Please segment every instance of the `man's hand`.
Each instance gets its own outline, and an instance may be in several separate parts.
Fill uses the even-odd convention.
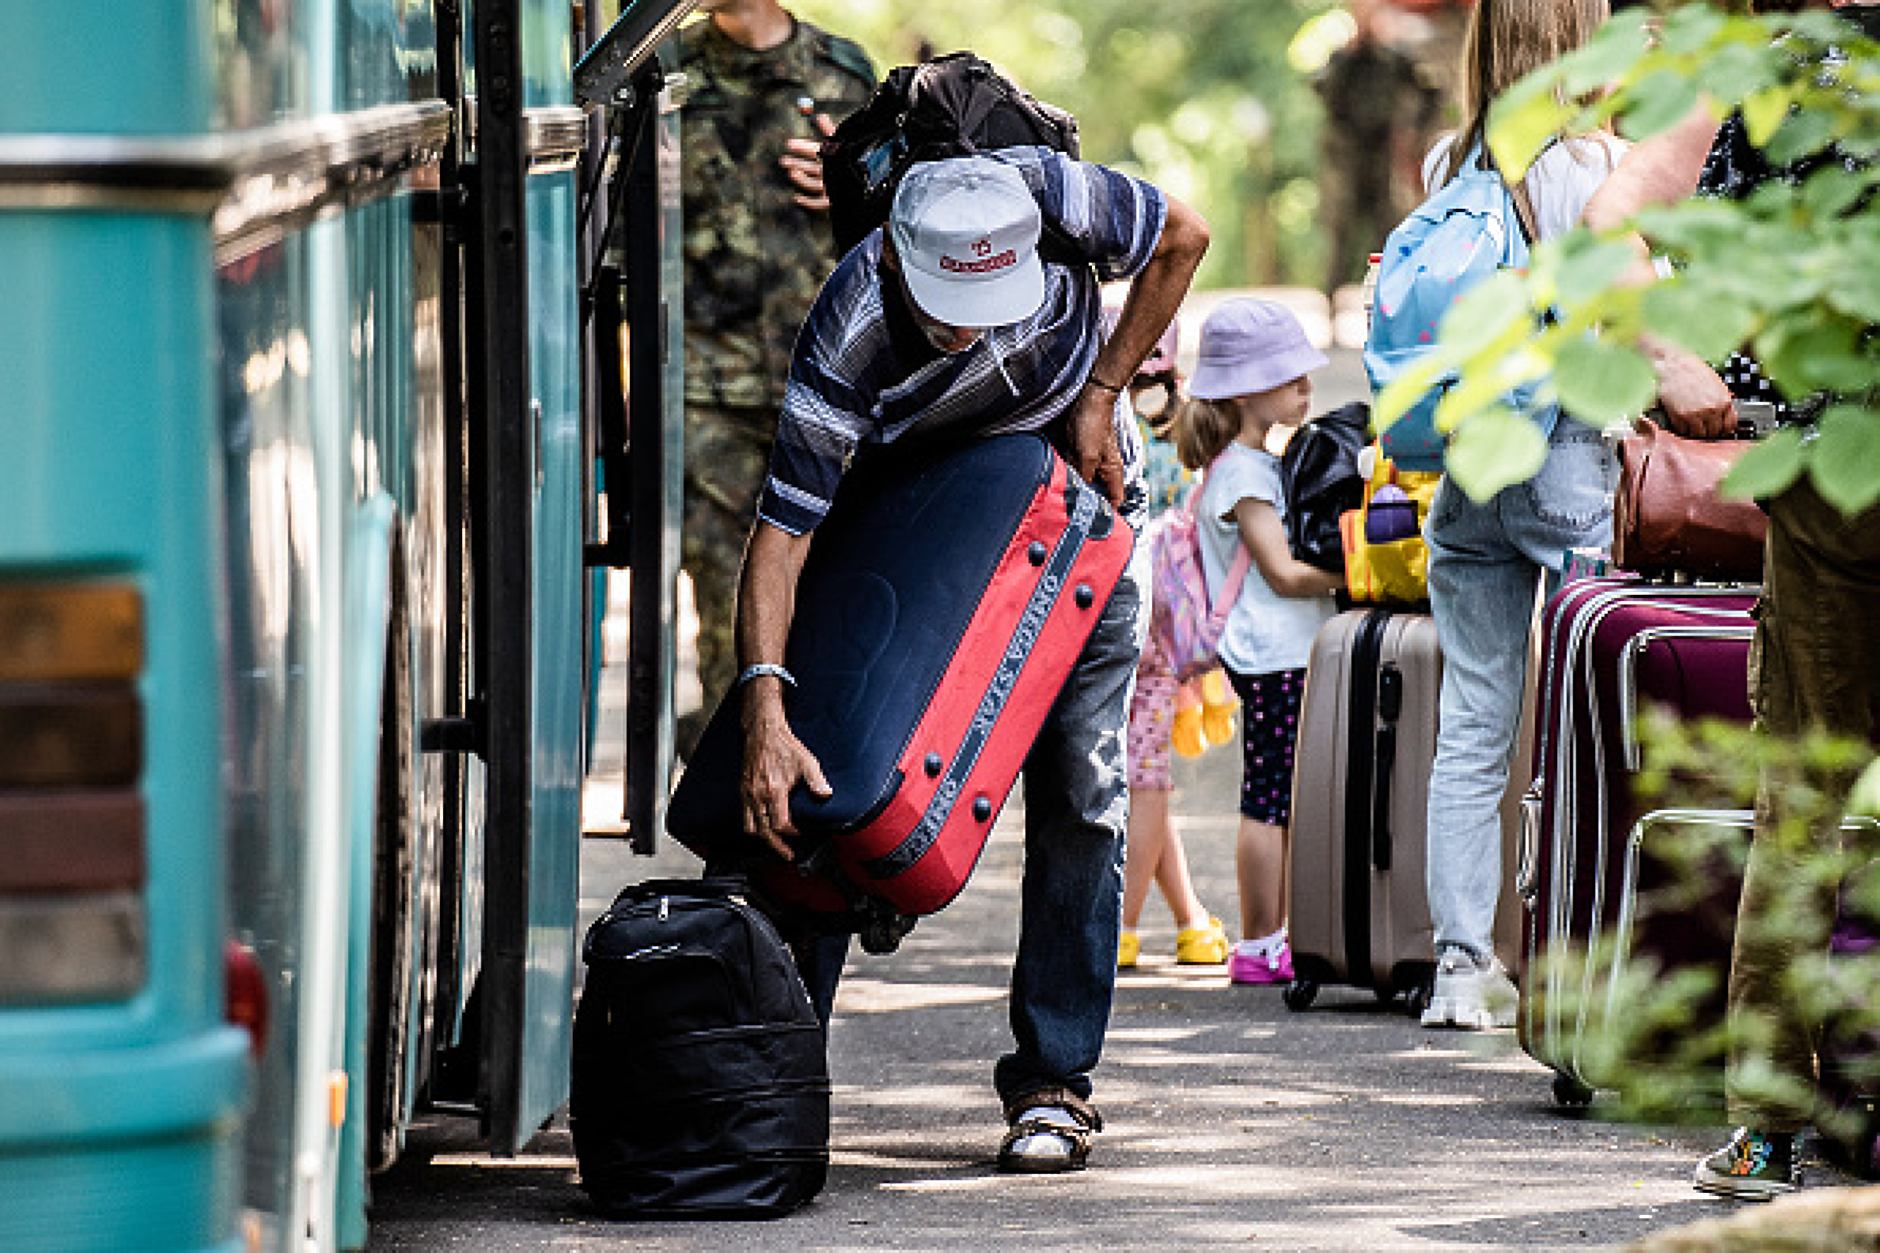
[[[792,197],[797,204],[814,212],[827,212],[830,204],[823,179],[819,140],[794,137],[787,140],[785,154],[779,159],[785,175],[798,191]],[[815,113],[811,119],[814,126],[825,138],[834,133],[835,123],[826,113]]]
[[[785,838],[798,833],[789,813],[790,794],[800,781],[816,795],[825,799],[832,793],[816,758],[796,737],[784,713],[780,693],[748,693],[744,713],[745,749],[740,787],[744,831],[761,839],[788,862],[796,856]],[[780,685],[776,678],[752,679],[752,684]]]
[[[748,679],[739,691],[745,740],[740,787],[744,831],[763,840],[787,861],[795,858],[784,837],[796,833],[789,814],[790,792],[802,781],[818,796],[831,794],[817,761],[790,728],[784,706],[784,678],[775,674],[760,674]],[[796,586],[811,543],[809,534],[792,535],[761,519],[754,528],[747,546],[738,599],[740,656],[742,663],[775,662],[783,658],[794,611]]]
[[[1084,479],[1104,494],[1114,508],[1121,508],[1126,487],[1125,464],[1115,435],[1114,416],[1116,394],[1104,387],[1087,382],[1077,398],[1069,415],[1069,433],[1075,468]]]
[[[1658,376],[1659,402],[1667,425],[1673,432],[1690,438],[1715,439],[1729,436],[1735,429],[1734,400],[1726,385],[1711,367],[1694,354],[1663,341],[1646,337],[1642,343]]]

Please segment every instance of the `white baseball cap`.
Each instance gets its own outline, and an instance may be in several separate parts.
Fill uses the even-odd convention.
[[[1045,300],[1044,270],[1036,250],[1042,222],[1037,204],[1021,174],[1011,167],[981,155],[917,163],[906,173],[896,192],[888,225],[907,287],[920,310],[932,319],[957,327],[981,329],[1009,325],[1032,315]]]

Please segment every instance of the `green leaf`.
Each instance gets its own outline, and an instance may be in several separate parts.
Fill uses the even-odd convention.
[[[1486,501],[1503,488],[1532,478],[1546,459],[1547,441],[1533,421],[1504,408],[1490,410],[1459,426],[1446,449],[1445,468],[1459,487],[1476,502]]]
[[[1678,278],[1652,286],[1643,295],[1643,323],[1655,333],[1679,345],[1706,361],[1719,361],[1748,341],[1757,323],[1755,312],[1739,302],[1718,300],[1715,293],[1699,282]]]
[[[1853,210],[1862,197],[1870,192],[1874,179],[1872,170],[1858,176],[1838,164],[1830,164],[1812,174],[1801,187],[1801,199],[1808,215],[1816,221],[1826,221],[1839,218]]]
[[[1604,89],[1631,76],[1636,65],[1650,54],[1651,46],[1642,23],[1612,20],[1604,24],[1587,44],[1555,63],[1559,82],[1565,95],[1575,98]],[[1557,78],[1543,69],[1529,77],[1544,77],[1552,84]]]
[[[1733,105],[1767,88],[1778,78],[1779,57],[1763,44],[1724,43],[1699,63],[1697,81],[1720,105]]]
[[[1880,258],[1856,259],[1849,257],[1846,264],[1834,265],[1834,270],[1840,277],[1825,290],[1824,298],[1830,308],[1856,322],[1880,326]]]
[[[1847,808],[1848,814],[1880,818],[1880,757],[1870,763],[1856,782],[1849,797]]]
[[[1546,79],[1530,75],[1500,97],[1491,109],[1487,137],[1493,159],[1509,180],[1518,180],[1524,176],[1532,160],[1561,129],[1576,110],[1559,102]]]
[[[1698,100],[1697,86],[1690,77],[1670,68],[1653,70],[1626,92],[1627,104],[1623,116],[1623,130],[1628,139],[1641,140],[1668,129],[1686,117]]]
[[[1787,115],[1791,104],[1791,94],[1786,88],[1775,87],[1752,93],[1743,99],[1741,107],[1750,144],[1759,148],[1764,146]]]
[[[1722,34],[1725,26],[1725,17],[1709,7],[1701,4],[1682,6],[1663,23],[1659,41],[1665,51],[1678,54],[1691,54],[1701,51]]]
[[[1563,258],[1559,279],[1558,298],[1565,302],[1575,304],[1591,299],[1613,285],[1635,262],[1637,255],[1629,242],[1617,239],[1603,239],[1587,236],[1588,242],[1581,244],[1576,241],[1569,255]]]
[[[1836,138],[1834,120],[1825,111],[1803,110],[1789,113],[1764,147],[1769,160],[1779,168],[1820,152]]]
[[[1818,422],[1819,434],[1810,458],[1813,480],[1822,497],[1848,515],[1856,514],[1880,497],[1880,411],[1853,405],[1832,406]]]
[[[1444,314],[1439,324],[1438,335],[1445,347],[1462,352],[1478,349],[1515,329],[1524,331],[1534,323],[1523,277],[1510,271],[1500,271],[1479,283],[1455,301]]]
[[[1768,498],[1780,493],[1799,477],[1805,465],[1801,432],[1794,428],[1781,428],[1746,451],[1727,474],[1720,488],[1720,495],[1730,498]]]
[[[1789,396],[1804,396],[1819,391],[1854,391],[1873,386],[1875,373],[1872,357],[1859,351],[1860,325],[1835,316],[1825,308],[1813,307],[1769,322],[1755,338],[1754,352],[1773,382]]]
[[[1442,375],[1443,367],[1437,360],[1425,358],[1403,372],[1377,395],[1373,415],[1373,425],[1380,432],[1388,428],[1424,395]]]
[[[1562,405],[1584,420],[1601,426],[1641,412],[1648,407],[1656,393],[1656,376],[1644,355],[1628,346],[1582,336],[1562,344],[1556,358],[1555,384]]]

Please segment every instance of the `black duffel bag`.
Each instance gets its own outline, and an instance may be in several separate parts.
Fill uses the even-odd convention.
[[[582,1186],[597,1206],[609,1216],[638,1219],[767,1217],[787,1213],[813,1198],[823,1187],[828,1165],[829,1095],[825,1035],[787,947],[771,923],[746,900],[742,879],[656,880],[627,888],[586,933],[586,982],[574,1022],[570,1119]]]

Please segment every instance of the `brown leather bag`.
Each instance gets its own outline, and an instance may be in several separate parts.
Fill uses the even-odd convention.
[[[1700,440],[1681,437],[1641,417],[1619,446],[1620,478],[1614,499],[1613,560],[1616,567],[1655,578],[1681,574],[1708,580],[1754,582],[1762,578],[1766,515],[1753,500],[1719,499],[1718,486],[1738,458],[1754,443],[1746,439]]]

